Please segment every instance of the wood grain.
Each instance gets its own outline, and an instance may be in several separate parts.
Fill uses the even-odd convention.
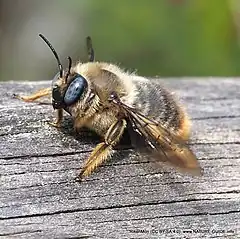
[[[49,126],[47,122],[54,120],[54,114],[51,105],[42,105],[18,101],[12,97],[12,93],[27,94],[42,87],[49,86],[50,82],[9,82],[0,84],[0,237],[5,238],[240,238],[240,98],[240,79],[208,78],[204,79],[196,78],[162,80],[163,84],[174,91],[185,105],[192,119],[193,129],[190,145],[198,157],[200,163],[204,170],[204,175],[199,178],[180,174],[174,171],[163,169],[159,171],[152,168],[148,161],[139,161],[133,149],[126,149],[117,150],[113,158],[98,169],[94,174],[81,184],[75,181],[75,177],[78,173],[84,161],[99,140],[94,134],[84,130],[80,135],[74,136],[70,118],[66,120],[63,129],[58,130]]]

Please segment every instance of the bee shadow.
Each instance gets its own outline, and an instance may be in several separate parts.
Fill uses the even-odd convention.
[[[126,129],[120,141],[114,148],[116,151],[115,157],[112,158],[108,163],[109,165],[114,164],[118,164],[121,160],[126,159],[127,163],[131,164],[132,163],[141,168],[143,172],[143,177],[148,176],[152,178],[153,182],[159,179],[159,184],[164,183],[162,184],[167,184],[175,191],[180,193],[186,191],[186,187],[182,184],[176,183],[182,180],[184,181],[184,175],[181,180],[176,170],[171,169],[167,166],[163,164],[162,165],[151,160],[149,155],[144,155],[139,152],[131,143],[131,138],[127,129]],[[94,131],[84,128],[81,129],[81,131],[77,132],[74,131],[73,124],[71,117],[66,117],[64,121],[60,130],[63,134],[69,138],[73,137],[77,142],[77,146],[83,144],[96,145],[104,140],[98,135]],[[70,144],[66,142],[64,147],[66,147]],[[131,157],[131,162],[129,161]]]

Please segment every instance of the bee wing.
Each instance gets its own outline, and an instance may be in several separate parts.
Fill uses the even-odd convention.
[[[129,121],[128,129],[129,128],[129,132],[133,146],[138,149],[143,153],[147,154],[152,159],[156,162],[163,162],[170,165],[174,166],[183,172],[188,172],[194,175],[202,175],[201,169],[198,162],[196,157],[189,147],[185,143],[183,140],[165,127],[165,126],[154,121],[143,115],[139,112],[133,108],[129,107],[121,102],[120,106],[124,109],[127,114]]]

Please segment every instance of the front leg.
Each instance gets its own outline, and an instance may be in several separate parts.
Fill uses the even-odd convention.
[[[113,147],[118,143],[122,135],[127,124],[125,119],[121,119],[113,124],[111,126],[108,130],[105,136],[105,141],[97,145],[84,165],[83,168],[80,173],[79,178],[81,182],[84,177],[88,176],[101,164],[109,157],[111,156]]]
[[[21,100],[25,102],[32,102],[42,97],[51,95],[51,88],[43,88],[45,89],[41,89],[34,93],[28,96],[20,96],[16,94],[14,94],[14,97]]]
[[[21,96],[14,94],[14,97],[21,100],[25,102],[33,102],[42,97],[46,96],[50,96],[52,91],[51,88],[43,88],[45,89],[41,89],[34,93],[28,96]],[[57,118],[55,122],[49,122],[49,125],[53,126],[60,129],[63,118],[63,109],[57,109]]]
[[[55,122],[49,122],[49,126],[50,125],[54,127],[59,128],[61,127],[61,125],[63,118],[63,109],[57,109],[57,118]]]

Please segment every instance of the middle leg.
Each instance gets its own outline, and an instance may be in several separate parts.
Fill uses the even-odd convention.
[[[101,143],[97,145],[97,146],[93,151],[88,159],[84,165],[83,168],[80,173],[79,178],[82,181],[83,178],[90,175],[97,167],[101,164],[110,156],[111,156],[113,147],[118,143],[122,135],[127,124],[125,119],[121,119],[113,124],[108,130],[105,136],[105,140]]]

